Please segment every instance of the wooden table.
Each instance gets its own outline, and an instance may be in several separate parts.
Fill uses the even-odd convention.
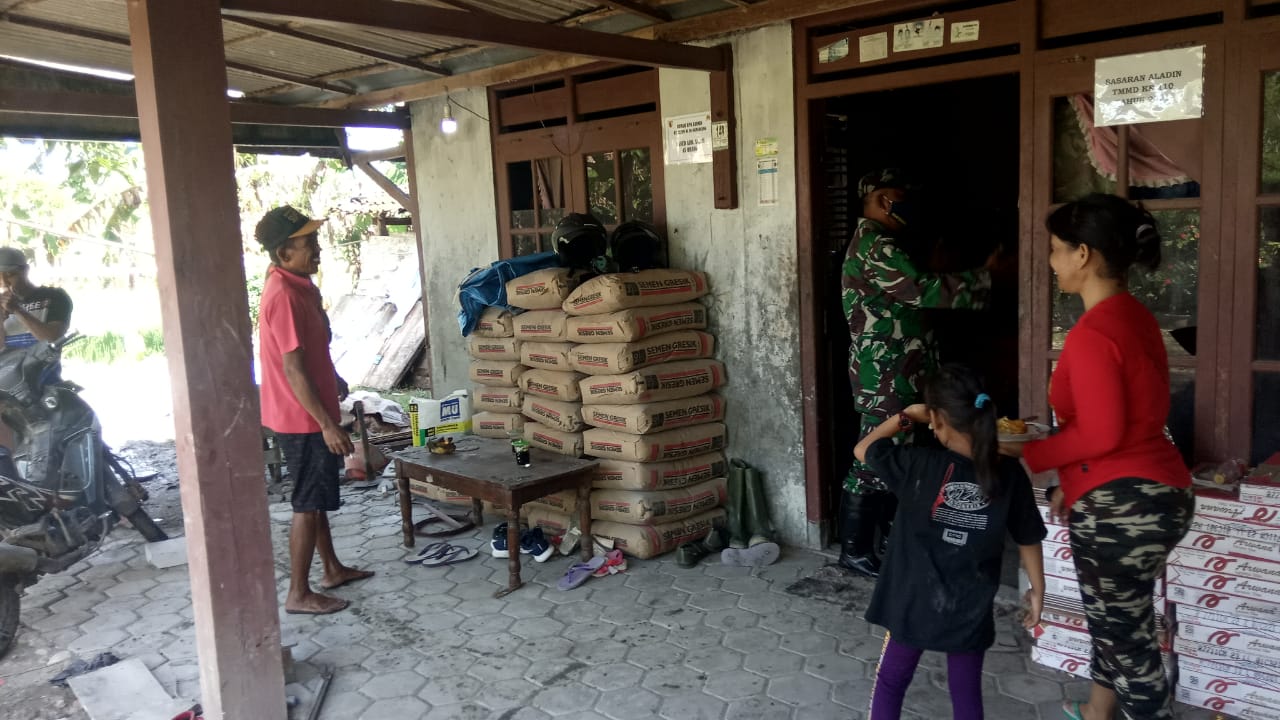
[[[509,578],[508,587],[495,593],[495,597],[501,597],[521,587],[520,566],[520,531],[519,510],[522,504],[562,490],[577,489],[582,556],[584,561],[591,558],[590,504],[591,473],[597,461],[572,458],[531,449],[532,465],[527,468],[516,465],[509,441],[468,436],[457,440],[457,452],[447,455],[432,454],[426,447],[412,447],[392,454],[396,469],[404,545],[411,548],[414,544],[410,480],[434,484],[472,497],[475,525],[483,525],[482,502],[486,501],[507,506],[507,535]]]

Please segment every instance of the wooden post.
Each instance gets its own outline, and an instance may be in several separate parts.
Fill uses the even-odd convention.
[[[732,47],[725,43],[718,48],[723,55],[726,70],[709,72],[711,113],[713,123],[726,122],[728,131],[728,148],[713,151],[714,208],[719,209],[734,209],[738,207],[737,123],[735,107],[734,70]]]
[[[282,720],[286,718],[277,595],[261,459],[259,403],[252,375],[252,349],[233,163],[230,116],[219,6],[218,2],[172,2],[165,0],[128,0],[134,71],[156,253],[164,335],[173,388],[175,424],[204,715],[211,720]]]

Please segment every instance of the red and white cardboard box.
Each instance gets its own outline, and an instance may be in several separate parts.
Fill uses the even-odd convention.
[[[1046,557],[1043,560],[1043,570],[1046,576],[1051,576],[1075,581],[1078,578],[1075,565],[1071,560],[1062,560]]]
[[[1090,656],[1078,656],[1070,655],[1033,645],[1031,649],[1031,659],[1038,664],[1066,672],[1075,676],[1087,679],[1091,678],[1090,671]]]
[[[1177,636],[1203,643],[1260,655],[1274,656],[1280,660],[1280,639],[1264,637],[1239,631],[1200,625],[1190,621],[1184,620],[1177,623]]]
[[[1043,522],[1044,522],[1047,528],[1066,528],[1067,526],[1052,520],[1050,516],[1050,509],[1048,505],[1041,504],[1037,506]]]
[[[1176,547],[1194,549],[1239,557],[1246,557],[1271,562],[1280,562],[1280,543],[1240,538],[1218,533],[1202,532],[1191,530]]]
[[[1207,533],[1217,535],[1223,535],[1268,543],[1280,543],[1280,526],[1240,521],[1232,521],[1204,515],[1195,515],[1189,527],[1192,533]]]
[[[1054,559],[1068,561],[1073,561],[1073,552],[1069,544],[1049,541],[1045,540],[1042,544],[1042,554],[1045,559]]]
[[[1245,597],[1241,597],[1203,588],[1188,586],[1170,582],[1167,587],[1169,600],[1175,603],[1182,604],[1276,622],[1280,622],[1280,605]]]
[[[1226,663],[1183,656],[1179,661],[1179,670],[1195,672],[1201,675],[1231,680],[1262,689],[1280,696],[1280,675],[1268,673],[1265,669],[1261,669],[1242,663]],[[1195,689],[1206,690],[1202,687]]]
[[[1176,608],[1176,620],[1180,622],[1187,621],[1206,627],[1230,630],[1263,637],[1280,639],[1280,622],[1275,622],[1225,613],[1205,608],[1179,604]]]
[[[1045,608],[1041,615],[1042,624],[1051,624],[1074,631],[1088,633],[1087,619],[1083,614],[1055,609]]]
[[[1180,547],[1176,547],[1171,553],[1168,560],[1168,565],[1185,567],[1217,573],[1223,573],[1249,579],[1272,582],[1280,582],[1280,563],[1228,556],[1202,550]]]
[[[1280,527],[1280,507],[1243,502],[1233,493],[1209,490],[1199,490],[1195,496],[1195,515],[1204,516],[1234,521],[1240,521]]]
[[[1239,489],[1239,501],[1258,505],[1280,505],[1280,478],[1268,472],[1255,472],[1241,481]]]
[[[1046,527],[1048,532],[1045,542],[1050,542],[1062,544],[1070,544],[1070,532],[1068,528],[1059,526]]]
[[[1183,664],[1179,667],[1178,686],[1194,691],[1215,695],[1250,704],[1262,706],[1275,710],[1280,710],[1280,692],[1251,685],[1234,678],[1203,672],[1192,666]]]
[[[1046,596],[1054,596],[1069,599],[1077,600],[1081,597],[1079,583],[1074,577],[1070,578],[1066,578],[1049,575],[1045,575],[1046,587],[1045,592]]]
[[[1184,637],[1179,628],[1179,635],[1174,639],[1173,650],[1181,656],[1197,658],[1227,664],[1248,664],[1266,672],[1280,673],[1280,657],[1276,657],[1237,649],[1226,646],[1195,641]]]
[[[1036,638],[1038,647],[1071,656],[1090,657],[1092,650],[1092,643],[1091,638],[1087,631],[1074,630],[1048,623],[1042,623],[1038,627],[1040,631]]]
[[[1219,695],[1193,690],[1179,685],[1176,689],[1175,697],[1178,701],[1186,704],[1219,712],[1244,720],[1280,720],[1280,710],[1273,710],[1266,707],[1243,702]]]
[[[1234,574],[1220,573],[1180,566],[1169,566],[1166,571],[1166,578],[1168,582],[1220,592],[1238,596],[1280,604],[1280,583],[1276,583],[1242,577]]]

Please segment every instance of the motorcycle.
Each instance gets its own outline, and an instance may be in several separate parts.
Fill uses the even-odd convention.
[[[81,336],[71,335],[56,342],[0,351],[0,420],[15,433],[13,450],[0,446],[0,658],[8,652],[15,638],[19,620],[20,591],[36,582],[42,575],[60,572],[96,551],[120,518],[124,518],[151,543],[168,538],[141,505],[149,497],[130,468],[105,445],[96,413],[78,394],[82,388],[60,378],[61,350]]]

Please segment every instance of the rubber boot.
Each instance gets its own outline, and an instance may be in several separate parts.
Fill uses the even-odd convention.
[[[704,558],[712,554],[718,554],[726,548],[725,531],[722,527],[713,527],[705,537],[679,546],[676,552],[676,562],[679,567],[686,568],[693,568]]]
[[[875,498],[870,494],[853,492],[845,488],[842,494],[840,520],[841,554],[838,561],[840,566],[856,573],[873,578],[878,577],[880,563],[875,551],[875,539],[877,527],[874,515]]]
[[[728,547],[736,549],[744,549],[748,547],[748,540],[744,514],[745,506],[745,476],[746,464],[739,460],[731,460],[728,481],[728,490],[727,525],[729,536]]]
[[[770,519],[761,476],[756,469],[748,467],[744,470],[746,493],[746,524],[750,534],[749,547],[768,542],[775,542],[775,531]]]

